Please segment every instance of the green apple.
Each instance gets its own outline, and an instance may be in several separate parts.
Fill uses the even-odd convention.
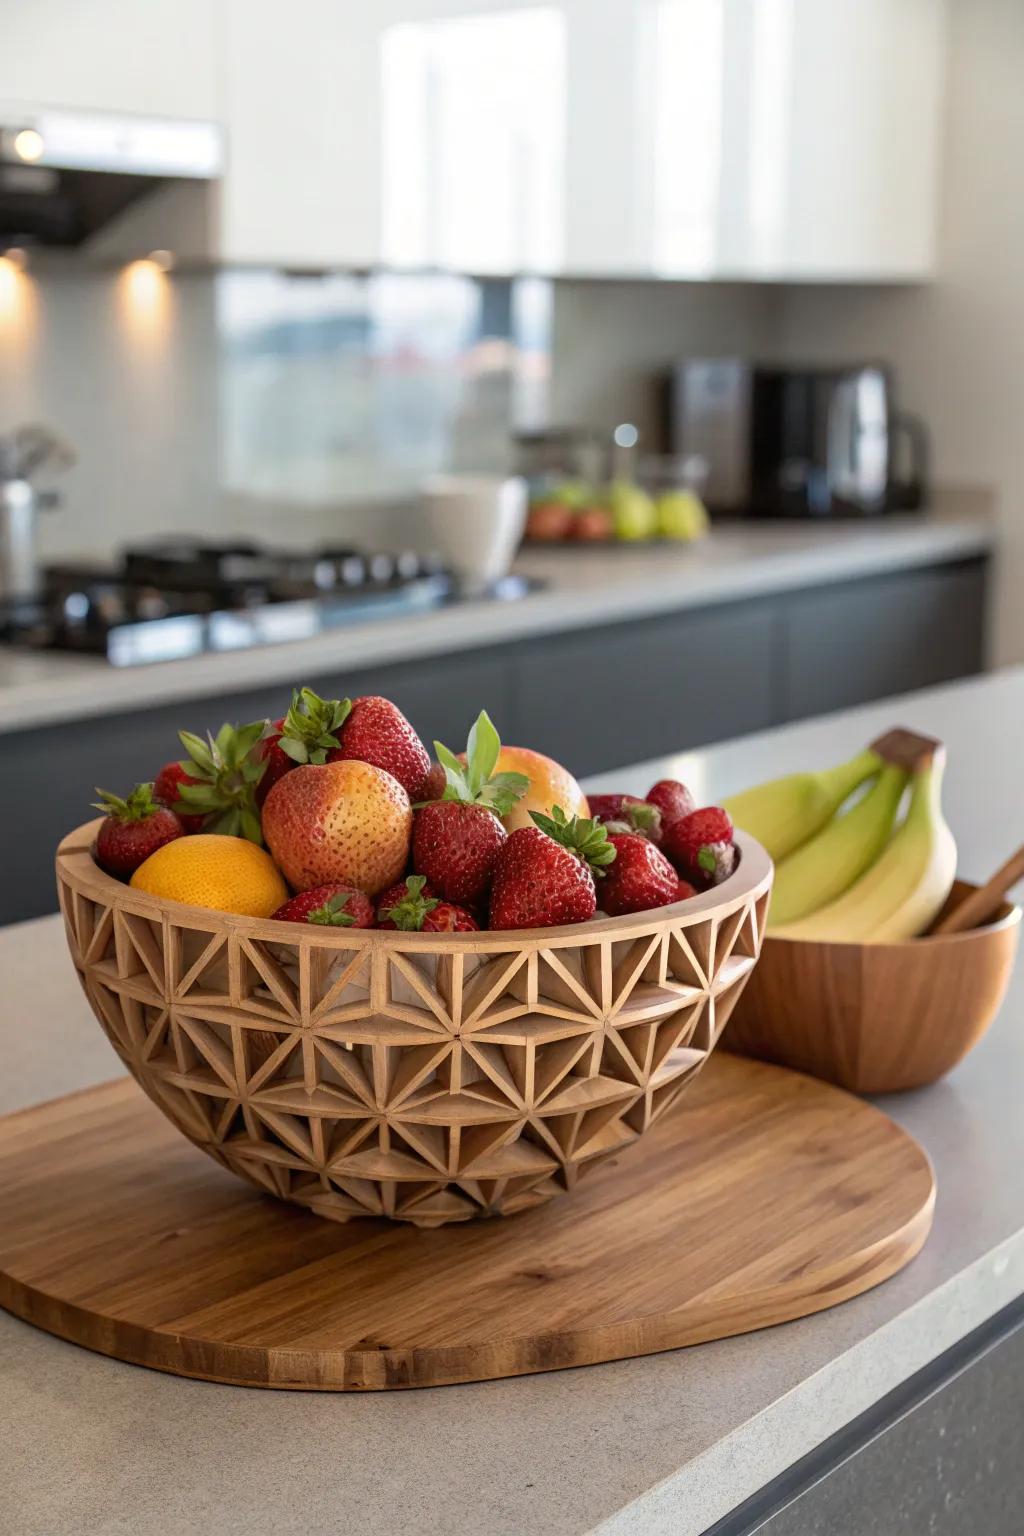
[[[594,490],[587,482],[580,480],[567,480],[554,487],[545,499],[559,503],[574,510],[582,508],[592,503],[594,499]]]
[[[657,534],[657,517],[654,504],[649,495],[636,485],[625,481],[618,481],[609,486],[608,505],[612,515],[616,538],[627,541],[640,541],[652,538]]]
[[[655,508],[659,533],[665,538],[682,541],[690,541],[700,538],[707,532],[709,524],[708,514],[701,500],[693,491],[683,489],[661,493],[656,499]]]

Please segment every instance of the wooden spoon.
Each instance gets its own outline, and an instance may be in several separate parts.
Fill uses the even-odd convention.
[[[972,892],[960,903],[934,925],[930,932],[934,935],[959,933],[980,926],[993,917],[1008,890],[1024,877],[1024,846],[1023,844],[985,884]]]

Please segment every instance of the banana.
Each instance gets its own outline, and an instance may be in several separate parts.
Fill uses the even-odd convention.
[[[824,771],[795,773],[751,788],[726,799],[723,803],[734,824],[760,841],[774,861],[781,861],[820,831],[854,790],[881,770],[882,759],[874,752],[867,748],[848,762]]]
[[[773,929],[773,936],[827,941],[894,942],[911,938],[926,930],[945,902],[955,876],[957,857],[955,842],[941,811],[940,793],[946,755],[939,747],[912,777],[910,801],[906,817],[874,864],[840,898],[801,920]]]
[[[832,819],[825,828],[779,864],[776,871],[768,918],[768,930],[773,933],[776,928],[796,921],[836,900],[872,865],[889,840],[908,778],[905,769],[887,763],[864,797],[849,811]]]

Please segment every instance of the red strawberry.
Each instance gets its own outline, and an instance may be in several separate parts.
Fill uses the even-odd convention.
[[[689,899],[697,894],[695,887],[689,882],[683,879],[678,879],[676,889],[672,902],[680,902]]]
[[[443,798],[423,805],[415,812],[411,857],[416,872],[427,877],[445,900],[470,907],[486,900],[496,858],[509,835],[498,818],[508,812],[529,786],[525,775],[495,772],[501,748],[500,737],[485,711],[481,711],[469,734],[463,761],[438,742],[434,745],[447,780]]]
[[[402,900],[390,906],[381,905],[378,911],[378,928],[394,930],[433,932],[459,932],[478,931],[479,925],[471,914],[460,906],[425,895],[426,881],[420,876],[412,875],[404,883],[406,894]]]
[[[634,833],[612,833],[608,839],[616,853],[615,860],[609,867],[600,888],[600,905],[604,911],[613,916],[659,907],[674,901],[678,878],[672,866],[660,851],[645,836]]]
[[[663,779],[654,784],[645,798],[659,809],[663,827],[692,813],[695,808],[695,801],[689,789],[679,781],[670,779]]]
[[[433,762],[420,790],[418,799],[425,802],[441,799],[447,786],[447,776],[444,767],[438,762]]]
[[[303,688],[293,692],[291,705],[286,716],[269,723],[254,750],[255,759],[266,762],[265,772],[257,787],[256,802],[261,805],[275,783],[294,767],[307,763],[322,764],[339,745],[339,732],[352,707],[349,700],[324,700],[311,689]]]
[[[180,799],[180,787],[184,784],[196,784],[201,782],[187,773],[181,761],[170,761],[161,768],[154,782],[153,789],[153,797],[157,802],[174,810]],[[202,831],[205,816],[177,812],[183,831],[187,834],[193,834]]]
[[[623,832],[635,832],[643,835],[656,845],[660,843],[662,830],[661,813],[656,806],[629,794],[588,795],[588,802],[591,816],[610,829]]]
[[[421,799],[423,787],[431,768],[431,760],[423,743],[407,719],[391,701],[377,696],[365,696],[354,701],[339,733],[340,745],[328,753],[327,761],[360,760],[387,771],[404,787],[413,801]]]
[[[738,853],[733,842],[733,826],[727,813],[717,806],[696,810],[667,826],[663,838],[663,850],[683,876],[699,889],[718,885],[735,870]]]
[[[567,818],[558,806],[553,808],[551,818],[531,811],[534,826],[517,829],[510,834],[495,863],[490,902],[490,928],[495,929],[519,929],[581,922],[593,917],[598,904],[593,870],[614,861],[616,855],[603,827],[591,818]]]
[[[96,838],[95,855],[100,866],[110,874],[126,879],[158,848],[183,835],[182,823],[176,814],[166,806],[157,804],[153,796],[153,783],[138,784],[126,799],[97,788],[100,799],[94,807],[107,813]]]
[[[374,926],[375,913],[373,904],[363,892],[341,884],[321,886],[298,894],[285,903],[272,914],[272,920],[344,927],[369,928]]]
[[[484,806],[448,801],[434,801],[416,810],[414,818],[411,860],[416,871],[427,876],[444,899],[462,904],[474,905],[486,899],[496,858],[509,834],[491,810]]]
[[[409,888],[409,879],[419,880],[414,876],[391,885],[376,898],[376,914],[379,921],[385,910],[402,902],[411,894],[416,894],[428,900],[436,898],[437,893],[427,880],[416,885],[412,893]]]

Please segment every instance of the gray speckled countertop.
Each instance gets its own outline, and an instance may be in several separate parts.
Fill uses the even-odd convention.
[[[525,550],[514,568],[545,583],[541,589],[513,603],[471,601],[417,615],[353,624],[310,639],[133,668],[114,668],[98,658],[20,651],[0,646],[0,733],[52,722],[241,690],[351,668],[507,643],[529,636],[581,628],[854,579],[877,573],[957,560],[991,551],[995,537],[992,523],[978,510],[985,498],[966,492],[962,499],[948,498],[944,515],[850,522],[726,525],[697,545]]]
[[[400,1536],[521,1536],[525,1533],[694,1536],[1024,1291],[1024,1125],[1019,1106],[1024,1064],[1024,974],[1020,971],[996,1025],[974,1052],[943,1084],[885,1101],[884,1109],[922,1141],[935,1165],[939,1190],[935,1227],[923,1252],[906,1270],[876,1290],[823,1314],[762,1332],[642,1359],[513,1380],[402,1393],[358,1396],[260,1392],[176,1379],[89,1354],[0,1313],[0,1416],[5,1474],[0,1529],[18,1536],[189,1536],[198,1529],[229,1529],[241,1536],[338,1531]],[[970,877],[988,874],[1019,836],[1024,669],[808,722],[594,780],[592,786],[640,792],[665,771],[688,778],[700,797],[724,794],[775,773],[838,760],[898,722],[944,737],[951,750],[944,801]],[[80,996],[56,920],[47,918],[0,932],[1,1111],[113,1076],[117,1063]]]

